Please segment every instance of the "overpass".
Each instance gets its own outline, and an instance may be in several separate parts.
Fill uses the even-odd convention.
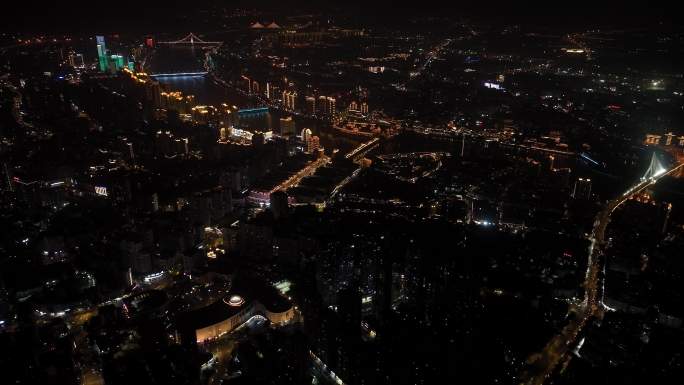
[[[669,169],[662,166],[654,153],[647,171],[638,183],[629,188],[626,192],[606,203],[601,211],[597,214],[590,240],[587,269],[583,285],[585,293],[583,301],[577,306],[575,318],[570,320],[566,326],[546,344],[543,350],[530,356],[527,360],[529,368],[522,376],[521,384],[530,385],[541,385],[553,374],[558,365],[574,347],[578,337],[583,328],[593,317],[601,316],[606,307],[603,303],[603,284],[599,274],[605,263],[605,232],[611,216],[615,210],[628,200],[639,194],[665,177],[674,173],[683,168],[684,163],[677,164]]]

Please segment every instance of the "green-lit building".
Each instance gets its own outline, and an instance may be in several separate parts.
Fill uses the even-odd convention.
[[[101,72],[117,72],[130,65],[126,59],[126,57],[122,55],[116,54],[108,55],[109,52],[106,47],[104,36],[96,35],[98,60],[99,68]]]
[[[113,72],[117,72],[121,70],[126,66],[125,59],[122,55],[115,54],[110,56],[111,60],[111,64],[110,68]]]
[[[107,50],[106,48],[104,36],[97,35],[96,38],[97,46],[98,62],[100,71],[105,72],[108,70],[109,66],[107,55]]]

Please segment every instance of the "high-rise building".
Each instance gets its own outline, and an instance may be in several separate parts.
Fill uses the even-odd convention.
[[[336,100],[334,97],[324,96],[319,96],[319,111],[321,115],[331,117],[336,114]]]
[[[290,116],[289,116],[285,118],[280,118],[280,131],[281,135],[286,136],[291,136],[296,134],[296,127],[294,119]]]
[[[313,135],[308,137],[305,143],[306,143],[306,152],[312,154],[317,152],[317,151],[320,147],[320,140],[318,136]]]
[[[367,115],[369,112],[368,104],[366,102],[362,102],[361,105],[361,113],[365,115]]]
[[[307,143],[310,137],[313,135],[311,130],[308,128],[304,128],[301,132],[300,136],[302,141],[302,142]]]
[[[574,186],[573,190],[572,197],[576,199],[590,199],[591,195],[591,179],[587,178],[578,178]]]
[[[84,59],[82,54],[78,54],[72,51],[71,51],[67,57],[69,65],[74,68],[85,68],[85,66]]]
[[[101,72],[106,72],[108,69],[108,62],[106,54],[106,51],[103,46],[102,46],[98,44],[97,47],[98,58],[98,62],[99,68]]]
[[[98,35],[96,37],[96,43],[106,49],[105,43],[105,39],[104,36]]]
[[[314,115],[317,113],[316,106],[316,98],[313,96],[306,96],[305,101],[305,110],[306,114],[310,115]]]
[[[252,80],[254,81],[251,81],[250,89],[250,93],[253,94],[259,94],[260,92],[260,85],[256,80]]]
[[[240,88],[244,90],[244,92],[251,93],[251,79],[248,77],[244,75],[242,75],[241,78],[241,84]]]
[[[117,72],[121,70],[126,67],[125,60],[125,58],[121,55],[115,54],[110,56],[111,60],[111,65],[109,69],[113,71],[113,72]]]
[[[159,198],[157,193],[156,192],[152,194],[152,208],[154,212],[160,211],[159,210]]]
[[[280,87],[277,86],[270,82],[267,82],[266,87],[266,92],[265,92],[267,99],[272,100],[277,99],[280,94]]]
[[[99,68],[101,72],[106,72],[108,69],[107,48],[106,47],[104,36],[98,35],[96,37],[97,49]]]
[[[672,145],[673,141],[673,139],[675,136],[672,132],[665,134],[665,145],[668,146]]]
[[[190,154],[189,153],[189,140],[188,138],[184,138],[182,139],[183,149],[183,153],[186,155]]]
[[[296,103],[297,93],[296,91],[291,91],[285,90],[282,94],[282,102],[285,109],[290,111],[294,111],[296,107]]]
[[[127,142],[126,145],[128,149],[130,160],[133,162],[135,162],[135,155],[134,151],[133,144],[132,142]]]

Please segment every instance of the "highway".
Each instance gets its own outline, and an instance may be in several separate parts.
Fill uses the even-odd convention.
[[[528,369],[522,376],[521,384],[530,385],[541,385],[552,375],[559,364],[573,348],[582,329],[593,317],[600,316],[604,309],[603,300],[602,284],[599,273],[603,267],[604,263],[605,232],[611,216],[616,209],[628,200],[637,195],[663,178],[675,172],[684,166],[683,162],[666,171],[658,172],[654,176],[645,178],[629,189],[623,194],[608,202],[597,215],[590,240],[591,242],[588,255],[588,264],[584,284],[585,294],[582,303],[577,306],[576,315],[562,330],[549,341],[541,352],[533,354],[527,359]]]
[[[442,52],[447,46],[453,42],[453,39],[447,38],[436,46],[426,54],[426,59],[424,63],[420,67],[418,70],[411,73],[410,76],[411,79],[418,77],[428,68],[434,59],[439,58]]]

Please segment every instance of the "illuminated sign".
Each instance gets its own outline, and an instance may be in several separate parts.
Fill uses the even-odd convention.
[[[97,195],[104,196],[108,196],[107,188],[102,186],[95,186],[95,192]]]
[[[500,90],[502,89],[501,85],[494,83],[489,82],[485,82],[484,85],[487,88],[493,89]]]

